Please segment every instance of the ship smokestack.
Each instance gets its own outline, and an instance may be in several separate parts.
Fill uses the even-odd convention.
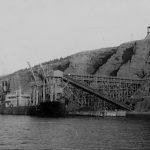
[[[150,26],[148,26],[147,29],[147,35],[150,34]]]

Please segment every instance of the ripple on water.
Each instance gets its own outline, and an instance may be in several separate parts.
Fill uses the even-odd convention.
[[[150,146],[150,119],[118,118],[61,118],[57,119],[29,117],[25,116],[0,116],[0,150],[13,149],[34,150],[44,150],[42,149],[49,150],[125,150],[123,149],[130,150],[148,150]]]

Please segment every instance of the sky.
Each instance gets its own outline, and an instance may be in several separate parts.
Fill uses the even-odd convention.
[[[124,42],[142,39],[146,36],[147,28],[150,24],[150,0],[0,0],[0,75],[8,74],[20,69],[27,68],[27,61],[29,61],[32,66],[47,61],[57,58],[64,57],[81,51],[97,49],[107,47],[117,46]]]

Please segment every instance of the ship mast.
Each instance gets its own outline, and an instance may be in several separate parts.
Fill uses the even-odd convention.
[[[49,81],[47,77],[42,64],[40,64],[41,69],[43,73],[44,78],[43,85],[43,101],[46,101],[46,85],[48,85],[47,88],[48,91],[49,89],[49,84],[50,86]],[[46,84],[45,82],[46,80]]]
[[[29,67],[31,72],[34,79],[35,85],[36,85],[35,88],[35,100],[34,98],[35,102],[34,100],[36,106],[38,103],[38,86],[37,82],[33,69],[30,64],[30,62],[27,62],[27,63]]]

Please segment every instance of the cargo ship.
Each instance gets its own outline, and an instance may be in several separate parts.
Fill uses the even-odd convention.
[[[51,75],[53,76],[49,76],[49,81],[45,80],[39,80],[35,82],[31,83],[30,92],[25,92],[25,91],[21,89],[20,85],[18,85],[18,89],[14,91],[9,89],[8,82],[4,81],[2,81],[1,87],[0,102],[0,114],[7,115],[30,115],[46,117],[61,117],[65,116],[66,112],[65,102],[62,97],[63,97],[63,89],[60,85],[60,80],[62,76],[63,73],[60,71],[56,71]]]
[[[22,94],[20,90],[19,91],[12,93],[10,93],[5,96],[5,100],[2,101],[0,107],[0,114],[7,115],[30,115],[46,117],[60,117],[65,116],[65,103],[62,101],[52,101],[39,102],[39,103],[35,105],[32,100],[30,95],[28,94]]]

